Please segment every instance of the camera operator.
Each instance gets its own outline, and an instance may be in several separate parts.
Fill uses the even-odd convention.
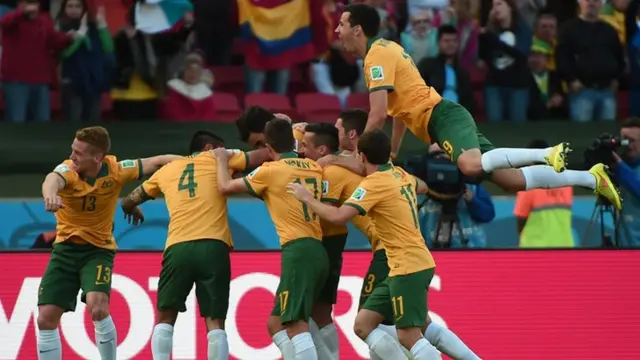
[[[621,211],[620,222],[621,235],[618,246],[626,248],[633,247],[640,247],[640,118],[631,118],[624,121],[621,125],[620,136],[626,144],[628,139],[628,145],[624,147],[621,155],[614,151],[613,156],[614,163],[612,165],[614,176],[613,181],[618,183],[624,201],[624,205]]]
[[[492,221],[495,216],[494,204],[488,192],[480,185],[465,184],[461,183],[461,191],[456,195],[446,195],[431,191],[424,202],[420,210],[422,232],[429,248],[482,248],[486,247],[486,234],[480,224]],[[440,163],[449,162],[447,154],[439,148],[437,144],[433,144],[429,149],[429,157]]]

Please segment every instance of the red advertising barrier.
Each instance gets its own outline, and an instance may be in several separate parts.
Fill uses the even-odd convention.
[[[431,316],[454,331],[485,360],[616,359],[640,359],[640,279],[640,251],[482,251],[478,252],[442,252],[434,254],[438,265],[429,296]],[[232,258],[233,272],[229,315],[226,324],[232,359],[278,360],[279,351],[271,342],[266,330],[266,318],[270,312],[279,274],[279,253],[235,253]],[[112,313],[118,329],[118,359],[151,359],[149,340],[154,326],[154,309],[161,253],[118,253],[113,280]],[[0,359],[36,359],[35,317],[38,285],[48,260],[48,254],[2,253],[0,259]],[[370,253],[347,253],[340,286],[341,291],[335,313],[336,323],[341,332],[341,360],[367,359],[367,348],[352,332],[362,277],[370,259]],[[82,304],[75,313],[64,314],[61,324],[64,359],[99,359],[93,341],[93,326]],[[180,315],[174,334],[173,359],[201,359],[206,357],[206,330],[196,311],[194,296],[188,300],[188,311]]]

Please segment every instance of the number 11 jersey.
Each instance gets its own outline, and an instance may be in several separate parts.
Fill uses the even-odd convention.
[[[288,192],[287,185],[291,183],[299,183],[306,187],[316,199],[320,199],[322,194],[322,180],[323,170],[317,163],[309,159],[298,158],[296,152],[281,154],[280,160],[265,163],[246,176],[244,180],[251,193],[263,199],[274,223],[281,246],[298,239],[313,239],[321,241],[322,235],[320,220],[305,204],[297,200],[293,195]]]
[[[175,160],[161,168],[148,180],[143,183],[142,187],[147,195],[154,198],[163,193],[170,218],[165,249],[177,243],[202,239],[216,239],[225,242],[229,247],[233,247],[227,214],[227,197],[220,193],[217,186],[217,161],[211,152],[194,153],[190,156]],[[239,151],[229,159],[229,172],[244,170],[247,165],[247,154]]]

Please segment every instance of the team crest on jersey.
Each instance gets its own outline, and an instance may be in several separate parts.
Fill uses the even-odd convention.
[[[64,164],[60,164],[53,170],[60,173],[62,173],[66,172],[70,170],[69,166],[68,166]]]
[[[384,80],[384,74],[382,66],[375,66],[370,68],[370,76],[372,81]]]
[[[247,176],[249,178],[253,178],[258,172],[260,168],[259,166],[258,168],[257,168],[250,172]]]
[[[352,195],[352,199],[359,201],[363,199],[366,193],[366,190],[360,187],[356,189]]]
[[[120,166],[123,168],[132,168],[136,167],[136,162],[133,160],[122,160],[124,161],[120,161]]]
[[[328,195],[329,189],[329,181],[325,180],[323,180],[322,183],[322,195]]]

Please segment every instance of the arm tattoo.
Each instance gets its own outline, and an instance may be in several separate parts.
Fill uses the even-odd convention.
[[[122,200],[121,207],[125,210],[133,209],[135,207],[147,201],[153,199],[153,198],[148,195],[143,189],[142,184],[133,190],[126,198]]]

